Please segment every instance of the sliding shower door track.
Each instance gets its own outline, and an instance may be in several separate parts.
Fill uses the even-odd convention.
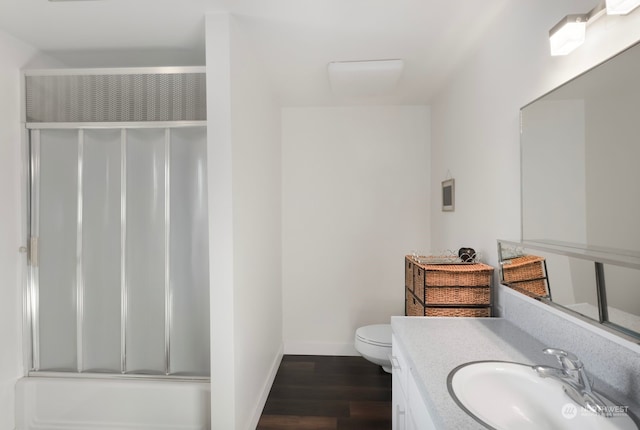
[[[57,378],[77,378],[84,379],[88,378],[117,380],[121,379],[136,380],[150,380],[165,381],[169,380],[179,382],[210,382],[210,378],[202,376],[176,375],[154,374],[142,374],[110,373],[88,372],[76,373],[78,372],[36,371],[28,371],[28,377]]]

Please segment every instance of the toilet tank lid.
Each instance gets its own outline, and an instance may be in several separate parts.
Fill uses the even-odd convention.
[[[390,324],[378,324],[374,325],[370,325],[358,328],[356,332],[357,337],[365,341],[372,343],[387,345],[391,345],[392,341],[392,332]]]

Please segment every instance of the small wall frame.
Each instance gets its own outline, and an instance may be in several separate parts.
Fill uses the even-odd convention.
[[[455,179],[448,179],[442,182],[442,211],[454,211],[455,205]]]

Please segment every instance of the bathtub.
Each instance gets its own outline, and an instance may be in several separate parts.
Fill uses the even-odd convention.
[[[210,383],[205,381],[178,381],[170,380],[42,377],[24,377],[16,383],[16,430],[135,430],[204,430],[210,428]]]

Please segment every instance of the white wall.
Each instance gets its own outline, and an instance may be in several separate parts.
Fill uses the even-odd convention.
[[[388,323],[391,315],[402,315],[404,311],[403,276],[403,256],[413,249],[427,250],[429,242],[429,109],[423,106],[383,107],[328,107],[283,109],[282,125],[283,165],[283,206],[282,219],[284,331],[285,353],[341,355],[355,354],[353,340],[356,327],[374,323]]]
[[[520,232],[519,108],[572,77],[593,66],[640,39],[640,9],[625,17],[604,17],[588,27],[586,44],[567,57],[550,57],[548,45],[548,30],[566,14],[586,12],[593,6],[593,2],[582,0],[567,0],[556,2],[505,2],[504,9],[490,30],[481,40],[475,54],[467,60],[435,99],[432,105],[432,246],[436,248],[454,248],[462,244],[474,247],[482,252],[489,263],[497,267],[496,238],[518,239]],[[446,178],[447,169],[456,180],[456,212],[442,214],[438,205],[440,181]]]
[[[257,424],[282,355],[281,168],[280,109],[258,57],[243,35],[241,24],[233,18],[232,25],[231,74],[233,189],[234,273],[235,303],[234,307],[236,384],[236,429],[253,429]]]
[[[230,19],[227,14],[210,14],[205,17],[206,33],[207,97],[207,157],[209,233],[210,313],[211,382],[212,386],[211,399],[212,429],[235,429],[235,373],[233,247],[232,171],[231,106],[231,63],[230,52],[231,48]]]
[[[2,350],[0,357],[0,429],[14,429],[14,387],[18,378],[24,375],[22,347],[22,302],[21,289],[23,280],[24,254],[18,254],[19,247],[24,246],[22,200],[24,198],[22,178],[22,153],[20,117],[21,107],[20,96],[20,69],[28,65],[39,67],[55,65],[52,61],[39,55],[36,49],[0,30],[0,95],[0,175],[0,343]]]
[[[259,64],[238,23],[229,14],[217,13],[206,16],[207,40],[208,153],[211,304],[211,394],[212,429],[244,429],[255,428],[282,355],[282,306],[280,228],[281,217],[280,184],[280,112]]]

